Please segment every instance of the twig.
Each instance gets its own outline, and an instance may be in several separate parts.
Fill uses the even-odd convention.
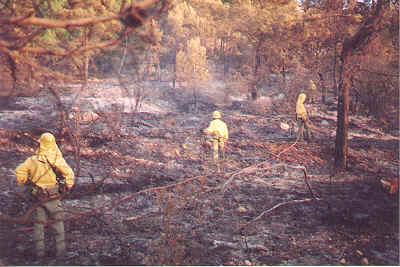
[[[231,183],[236,176],[242,173],[250,173],[254,170],[259,166],[263,165],[269,162],[271,160],[266,160],[262,162],[252,165],[241,170],[232,174],[232,176],[221,186],[222,192],[225,192],[226,188],[227,185]],[[287,148],[282,151],[277,155],[273,153],[269,152],[269,153],[277,158],[280,158],[280,155],[288,151],[292,148],[297,144],[297,139],[294,143]],[[304,167],[303,167],[304,169],[306,168]]]
[[[294,169],[300,169],[303,171],[304,175],[304,179],[311,196],[311,198],[309,198],[301,200],[294,200],[280,203],[267,210],[263,212],[258,216],[254,219],[243,225],[241,227],[245,227],[261,218],[266,214],[271,212],[277,209],[282,206],[295,203],[301,203],[310,202],[313,200],[321,201],[322,199],[318,197],[315,197],[315,196],[310,185],[308,181],[306,168],[303,166],[293,166],[285,164],[280,164],[278,165],[273,166],[276,167],[282,167],[280,166],[288,167]],[[251,170],[260,165],[266,162],[264,160],[264,162],[245,168],[231,176],[231,177],[228,181],[224,183],[223,187],[230,183],[233,178],[237,175],[245,170]],[[222,189],[225,190],[225,188]]]
[[[298,140],[297,139],[294,143],[287,148],[280,152],[276,157],[279,158],[280,155],[288,151],[289,150],[297,144]]]
[[[144,125],[145,126],[152,128],[157,128],[157,127],[149,123],[142,120],[140,121],[136,121],[136,123],[139,123]]]
[[[316,199],[313,192],[311,187],[308,181],[306,168],[303,166],[293,166],[287,165],[287,167],[295,169],[299,169],[303,170],[304,175],[304,179],[310,193],[312,198],[315,199]]]
[[[213,243],[213,247],[211,248],[223,247],[227,247],[233,249],[239,249],[239,245],[235,243],[231,242],[215,240],[213,240],[212,243]]]
[[[262,213],[252,220],[240,226],[245,227],[254,222],[260,219],[265,215],[279,208],[279,207],[291,204],[299,203],[303,203],[310,202],[314,200],[320,201],[322,199],[316,198],[306,198],[308,199],[297,200],[293,200],[279,203],[271,208],[262,212]]]
[[[227,185],[231,183],[236,176],[242,173],[250,173],[257,168],[257,167],[266,163],[270,161],[268,160],[267,160],[260,163],[253,165],[252,165],[241,170],[232,174],[230,178],[221,186],[220,187],[223,193],[224,191],[225,193]]]

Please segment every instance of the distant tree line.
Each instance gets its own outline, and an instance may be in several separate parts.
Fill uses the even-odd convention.
[[[361,2],[354,0],[345,1],[339,0],[316,1],[274,0],[270,1],[250,0],[146,0],[137,2],[125,0],[80,1],[74,0],[39,0],[25,1],[9,0],[0,2],[0,75],[2,82],[1,96],[33,95],[51,81],[81,82],[83,91],[89,77],[128,76],[134,81],[168,77],[175,88],[178,81],[194,93],[215,80],[223,81],[227,88],[247,91],[255,99],[258,95],[273,87],[290,97],[308,89],[309,80],[313,80],[321,93],[322,102],[327,101],[328,93],[338,96],[338,123],[336,139],[336,164],[338,168],[346,168],[348,113],[352,112],[368,114],[388,121],[398,127],[398,84],[399,33],[398,1],[374,0]],[[291,97],[288,102],[296,101]]]

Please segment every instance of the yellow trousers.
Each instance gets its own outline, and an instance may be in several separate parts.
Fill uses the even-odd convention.
[[[213,159],[215,163],[217,163],[219,159],[219,154],[221,154],[221,158],[224,159],[225,157],[225,149],[224,151],[225,146],[225,142],[224,138],[217,138],[213,137],[215,138],[211,138],[207,141],[211,146],[213,153]]]

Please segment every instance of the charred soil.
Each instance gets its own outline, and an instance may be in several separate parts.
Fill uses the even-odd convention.
[[[206,150],[200,130],[207,126],[214,106],[204,103],[198,107],[200,112],[190,112],[177,109],[163,114],[146,112],[133,114],[121,112],[119,129],[111,128],[103,112],[99,120],[80,126],[79,165],[80,171],[73,193],[63,200],[68,253],[62,262],[54,260],[52,235],[48,235],[48,256],[42,259],[34,259],[32,237],[33,225],[23,218],[31,204],[25,199],[21,188],[17,187],[13,173],[16,166],[33,153],[38,138],[43,131],[54,130],[66,160],[77,169],[76,154],[69,136],[56,131],[57,113],[42,117],[44,107],[24,99],[24,106],[1,111],[0,140],[1,181],[0,236],[0,260],[3,265],[328,265],[399,265],[399,217],[398,194],[390,194],[382,185],[381,180],[391,181],[398,177],[398,137],[375,127],[369,127],[364,117],[353,118],[349,143],[349,168],[346,172],[333,174],[334,138],[330,133],[334,132],[336,124],[330,112],[331,108],[315,103],[316,111],[311,118],[314,128],[312,142],[296,143],[295,137],[279,127],[281,114],[252,114],[229,105],[222,108],[223,118],[230,130],[230,137],[227,147],[227,157],[221,161],[220,170],[212,163],[210,152]]]

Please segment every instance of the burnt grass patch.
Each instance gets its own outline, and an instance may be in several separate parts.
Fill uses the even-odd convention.
[[[201,149],[201,127],[208,124],[209,118],[189,111],[183,115],[171,113],[166,116],[148,113],[139,113],[134,117],[124,114],[121,135],[102,134],[108,125],[100,123],[92,125],[97,131],[81,131],[80,162],[81,172],[73,193],[63,200],[68,252],[62,264],[52,258],[52,246],[48,246],[48,256],[40,261],[33,257],[32,222],[18,220],[29,210],[30,204],[20,196],[22,189],[16,186],[13,169],[30,154],[41,132],[29,124],[23,129],[0,128],[0,145],[1,177],[0,238],[7,241],[0,243],[0,263],[7,265],[399,265],[399,217],[398,194],[391,195],[381,186],[380,179],[397,177],[393,163],[398,163],[398,141],[357,137],[350,141],[350,167],[347,172],[331,174],[334,151],[333,140],[326,136],[318,136],[310,143],[296,144],[280,129],[261,116],[253,115],[249,118],[244,114],[238,117],[233,109],[223,110],[232,132],[227,148],[228,156],[221,164],[222,171],[218,172],[210,159],[210,154]],[[73,148],[67,136],[59,135],[60,146],[68,162],[76,168]],[[304,172],[291,166],[305,166],[314,198],[306,184]],[[208,106],[200,105],[201,110],[213,110]],[[172,122],[162,125],[166,117]],[[47,241],[52,244],[51,233]],[[381,157],[376,160],[377,152]]]

